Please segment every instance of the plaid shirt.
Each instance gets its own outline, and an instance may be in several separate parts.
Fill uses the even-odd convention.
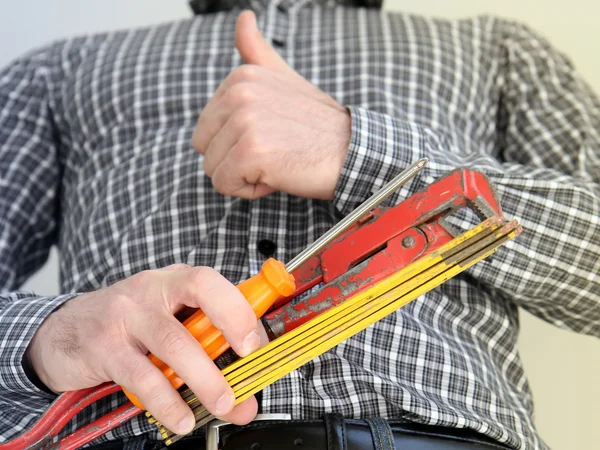
[[[258,272],[264,258],[257,243],[266,239],[276,243],[275,257],[287,262],[408,164],[425,155],[431,160],[422,175],[397,192],[388,203],[396,203],[455,167],[467,167],[487,173],[508,216],[520,218],[526,232],[495,255],[265,389],[261,407],[267,413],[289,413],[295,418],[314,418],[329,410],[351,417],[396,417],[420,423],[470,428],[517,449],[545,448],[533,425],[532,398],[517,349],[519,306],[560,327],[598,336],[600,332],[600,104],[563,56],[523,25],[487,17],[451,22],[312,1],[252,0],[261,29],[295,70],[350,109],[352,117],[351,144],[333,201],[319,201],[277,193],[252,202],[215,193],[190,140],[198,115],[225,76],[241,62],[232,40],[238,8],[165,25],[67,40],[34,52],[14,62],[0,74],[0,286],[4,292],[0,297],[0,441],[16,436],[35,421],[54,398],[35,387],[22,370],[22,356],[36,329],[48,314],[74,294],[95,290],[143,270],[179,263],[213,266],[235,284]],[[60,247],[61,295],[49,298],[17,290],[27,277],[43,264],[52,245]],[[155,429],[140,418],[109,433],[104,439],[159,439]],[[68,429],[79,426],[125,400],[120,394],[88,408]]]

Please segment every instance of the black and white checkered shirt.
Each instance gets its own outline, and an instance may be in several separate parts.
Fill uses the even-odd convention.
[[[16,436],[34,422],[54,398],[36,388],[23,372],[22,356],[34,332],[49,313],[73,294],[94,290],[144,270],[178,263],[213,266],[235,284],[258,272],[264,258],[256,244],[264,239],[276,243],[275,257],[287,262],[408,164],[425,155],[430,161],[422,176],[400,190],[390,202],[396,203],[455,167],[467,167],[485,172],[495,185],[506,215],[521,219],[526,233],[486,260],[264,390],[262,409],[269,413],[289,413],[296,418],[315,418],[330,410],[351,417],[399,417],[419,423],[471,428],[519,450],[545,448],[533,425],[532,397],[517,350],[518,306],[560,327],[598,336],[600,332],[600,103],[563,56],[523,25],[487,17],[455,21],[435,20],[319,1],[252,0],[262,31],[295,70],[352,110],[352,138],[334,201],[318,201],[277,193],[252,202],[215,193],[190,140],[198,116],[225,76],[241,63],[233,39],[238,8],[165,25],[67,40],[31,53],[0,71],[0,287],[4,292],[0,297],[0,442]],[[26,278],[43,264],[52,245],[60,249],[61,296],[47,297],[17,291]],[[159,439],[155,429],[140,418],[108,434],[107,439]],[[125,400],[120,394],[87,410],[76,422],[77,427]]]

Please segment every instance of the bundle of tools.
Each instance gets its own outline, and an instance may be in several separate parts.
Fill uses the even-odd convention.
[[[200,310],[183,323],[217,364],[232,387],[238,404],[272,383],[495,252],[497,248],[520,233],[522,229],[517,222],[505,219],[491,186],[483,174],[465,169],[455,170],[394,207],[376,208],[384,199],[421,170],[428,160],[424,159],[412,165],[336,226],[286,265],[272,259],[267,260],[259,274],[238,286],[262,322],[270,338],[270,343],[247,357],[238,359],[221,334]],[[65,393],[54,402],[45,415],[28,431],[11,442],[0,445],[0,449],[78,448],[142,412],[144,407],[133,394],[126,392],[130,400],[109,414],[57,441],[60,430],[79,412],[96,401],[121,389],[112,383],[97,388]],[[196,417],[196,428],[202,427],[214,419],[172,369],[150,354],[151,360],[159,367],[191,407]],[[482,221],[465,232],[451,223],[450,217],[466,207]],[[167,446],[181,438],[146,413],[147,419],[158,427]]]

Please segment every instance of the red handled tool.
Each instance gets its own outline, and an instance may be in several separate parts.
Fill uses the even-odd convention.
[[[296,281],[296,290],[288,297],[277,300],[272,309],[261,319],[271,339],[286,333],[359,292],[379,282],[407,265],[439,248],[463,232],[451,224],[448,218],[462,208],[470,208],[480,220],[502,215],[502,210],[486,177],[480,173],[464,169],[452,172],[394,207],[377,209],[362,218],[319,253],[313,256],[292,273]],[[302,296],[320,283],[325,283],[318,291]]]

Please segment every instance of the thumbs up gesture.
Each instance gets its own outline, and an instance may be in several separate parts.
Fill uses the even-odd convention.
[[[255,14],[246,10],[238,17],[235,39],[236,45],[245,63],[231,72],[208,103],[200,116],[192,138],[193,147],[204,156],[204,169],[219,193],[250,199],[259,198],[278,190],[291,194],[311,198],[332,199],[350,141],[351,121],[349,112],[331,97],[310,83],[292,69],[263,37],[257,27]]]

